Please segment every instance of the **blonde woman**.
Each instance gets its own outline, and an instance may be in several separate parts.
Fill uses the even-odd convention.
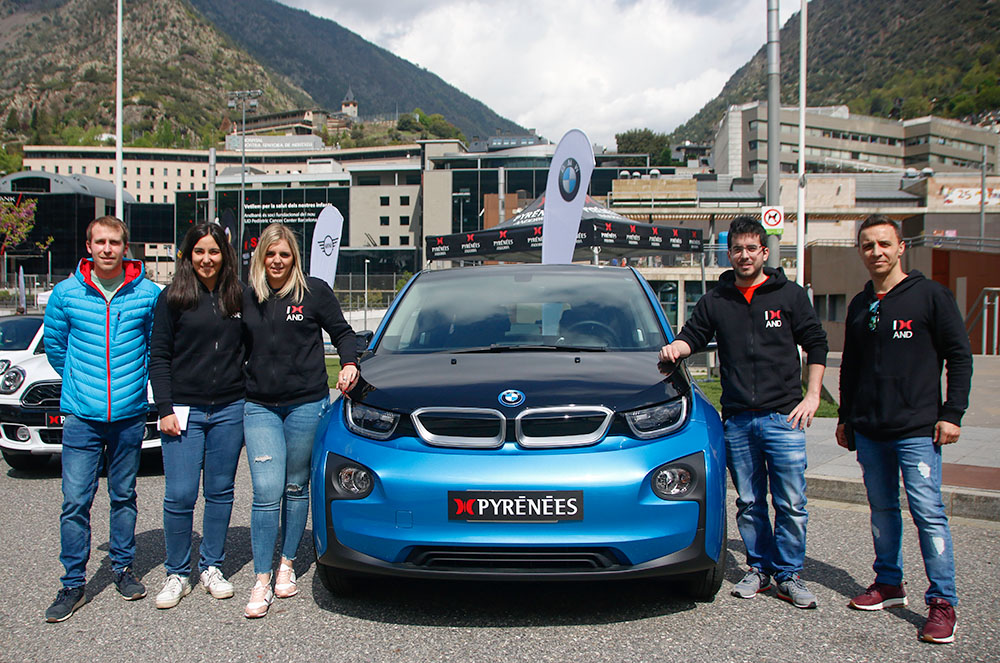
[[[251,347],[247,369],[244,432],[253,489],[251,533],[254,568],[257,578],[244,614],[248,618],[265,617],[274,596],[285,599],[298,593],[293,561],[307,521],[309,468],[313,440],[321,413],[330,400],[321,331],[326,330],[339,353],[342,365],[337,385],[343,392],[353,388],[358,379],[355,334],[343,315],[335,295],[324,281],[303,275],[297,239],[288,227],[278,223],[268,226],[261,235],[250,264],[249,285],[244,293],[242,312]],[[275,546],[280,540],[280,561],[272,591],[271,583]]]

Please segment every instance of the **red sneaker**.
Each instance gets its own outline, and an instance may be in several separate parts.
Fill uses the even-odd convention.
[[[956,626],[956,616],[953,606],[943,599],[939,598],[932,598],[929,602],[929,612],[928,617],[920,633],[921,639],[927,642],[942,644],[954,642]]]
[[[875,582],[862,594],[851,599],[849,606],[856,609],[873,611],[885,608],[906,606],[908,602],[903,584],[895,586]]]

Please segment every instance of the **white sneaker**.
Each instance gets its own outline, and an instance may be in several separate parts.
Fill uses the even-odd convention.
[[[257,580],[252,590],[250,599],[247,604],[244,613],[245,618],[260,618],[266,616],[268,609],[272,602],[274,596],[269,583],[266,585]]]
[[[234,596],[234,586],[225,578],[220,569],[214,566],[210,566],[200,574],[200,583],[202,587],[216,599],[225,599]]]
[[[294,596],[298,593],[296,576],[292,567],[285,564],[281,563],[275,580],[274,593],[278,598],[288,598]]]
[[[169,574],[162,588],[155,598],[155,604],[158,609],[167,609],[176,606],[184,596],[188,595],[192,589],[188,578],[177,574]]]

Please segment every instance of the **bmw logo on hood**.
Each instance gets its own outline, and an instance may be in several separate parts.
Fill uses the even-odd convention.
[[[518,406],[524,402],[525,396],[523,392],[513,389],[509,389],[500,393],[498,399],[501,404],[508,407],[514,407]]]

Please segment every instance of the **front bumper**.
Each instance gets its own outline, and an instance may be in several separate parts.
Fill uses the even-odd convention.
[[[725,548],[722,539],[725,491],[724,451],[720,427],[702,421],[670,437],[641,444],[611,436],[591,448],[526,451],[510,444],[492,451],[431,449],[412,444],[375,444],[344,429],[340,409],[334,407],[326,436],[317,444],[312,466],[314,541],[319,564],[350,571],[404,577],[523,580],[540,579],[563,580],[635,577],[681,574],[711,568]],[[447,518],[448,490],[583,491],[584,520],[555,522],[468,522]],[[698,480],[694,491],[681,500],[664,500],[652,493],[649,478],[658,466],[680,460],[694,468]],[[352,460],[372,470],[376,477],[372,493],[361,500],[338,499],[330,486],[338,467]]]
[[[48,455],[61,454],[62,426],[62,416],[56,409],[27,408],[18,405],[0,404],[0,447],[9,452],[36,455]],[[148,413],[142,446],[143,450],[156,449],[160,447],[160,440],[155,409]],[[27,439],[20,439],[25,434],[20,431],[27,431]]]

